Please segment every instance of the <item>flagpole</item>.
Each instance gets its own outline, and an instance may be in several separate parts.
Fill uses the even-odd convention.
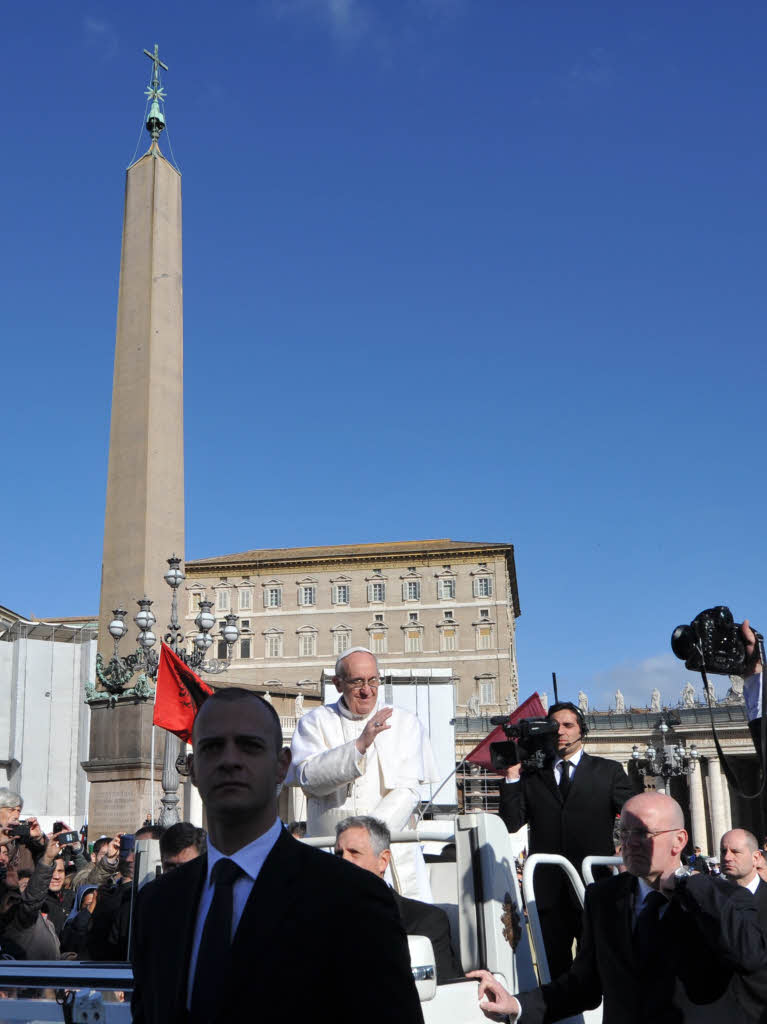
[[[153,704],[153,719],[151,737],[150,759],[151,797],[150,821],[153,826],[155,823],[155,732],[156,728],[154,724],[154,708],[156,707],[157,691],[157,679],[155,679],[155,684]],[[162,648],[162,640],[161,642],[161,650]]]

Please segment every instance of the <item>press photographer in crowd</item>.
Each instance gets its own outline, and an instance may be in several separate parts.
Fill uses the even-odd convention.
[[[538,760],[539,767],[517,763],[509,766],[500,788],[499,814],[511,833],[529,824],[529,853],[563,854],[579,872],[585,855],[614,855],[613,834],[615,818],[635,790],[622,766],[608,759],[588,755],[583,748],[588,729],[584,714],[570,701],[553,704],[547,713],[548,722],[557,726],[552,732],[550,750]],[[572,961],[572,941],[581,935],[581,905],[564,873],[559,867],[542,865],[535,872],[536,900],[550,972],[552,978],[566,971]]]

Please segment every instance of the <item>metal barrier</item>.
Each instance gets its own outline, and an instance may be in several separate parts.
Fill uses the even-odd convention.
[[[593,872],[592,868],[595,866],[608,866],[612,867],[612,874],[618,874],[618,868],[623,862],[621,857],[611,856],[587,856],[582,863],[582,874],[585,881],[586,885],[593,884],[595,880],[593,876]]]
[[[569,878],[582,905],[583,905],[585,888],[583,882],[571,862],[561,855],[540,853],[529,856],[525,861],[523,869],[522,886],[530,929],[532,934],[540,983],[544,984],[549,982],[551,978],[544,945],[533,885],[533,877],[536,867],[541,864],[554,865],[562,868]]]
[[[8,961],[0,961],[0,990],[15,993],[0,1002],[0,1018],[4,1022],[62,1022],[66,1020],[64,1006],[54,998],[30,998],[27,993],[30,989],[55,990],[60,997],[64,990],[77,991],[70,1019],[74,1022],[99,1020],[105,1024],[129,1024],[131,1019],[130,996],[133,986],[132,968],[129,963],[61,961]],[[122,1002],[108,994],[115,991],[124,993],[126,1001]],[[17,996],[20,990],[24,996]]]

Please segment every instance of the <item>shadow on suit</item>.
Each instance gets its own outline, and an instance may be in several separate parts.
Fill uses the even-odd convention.
[[[357,1022],[422,1024],[420,1005],[410,970],[407,943],[397,911],[386,884],[370,873],[302,844],[282,831],[255,882],[234,937],[230,970],[220,981],[220,1011],[216,1021],[256,1020],[269,1021],[307,1015],[336,1022]],[[171,1024],[187,1019],[186,1000],[190,954],[199,899],[208,866],[205,855],[148,884],[139,894],[135,921],[133,1021],[137,1024]]]

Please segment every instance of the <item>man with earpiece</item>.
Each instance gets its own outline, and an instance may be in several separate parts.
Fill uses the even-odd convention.
[[[620,763],[587,754],[582,747],[589,729],[583,713],[571,702],[560,702],[549,707],[548,718],[559,725],[557,754],[553,762],[539,770],[525,772],[518,763],[507,769],[506,779],[501,782],[499,814],[511,833],[529,824],[529,854],[548,853],[565,855],[580,873],[583,858],[589,855],[614,855],[613,834],[616,816],[636,790]],[[572,961],[573,940],[580,937],[582,908],[562,868],[542,865],[536,869],[534,887],[551,979],[567,971]]]

